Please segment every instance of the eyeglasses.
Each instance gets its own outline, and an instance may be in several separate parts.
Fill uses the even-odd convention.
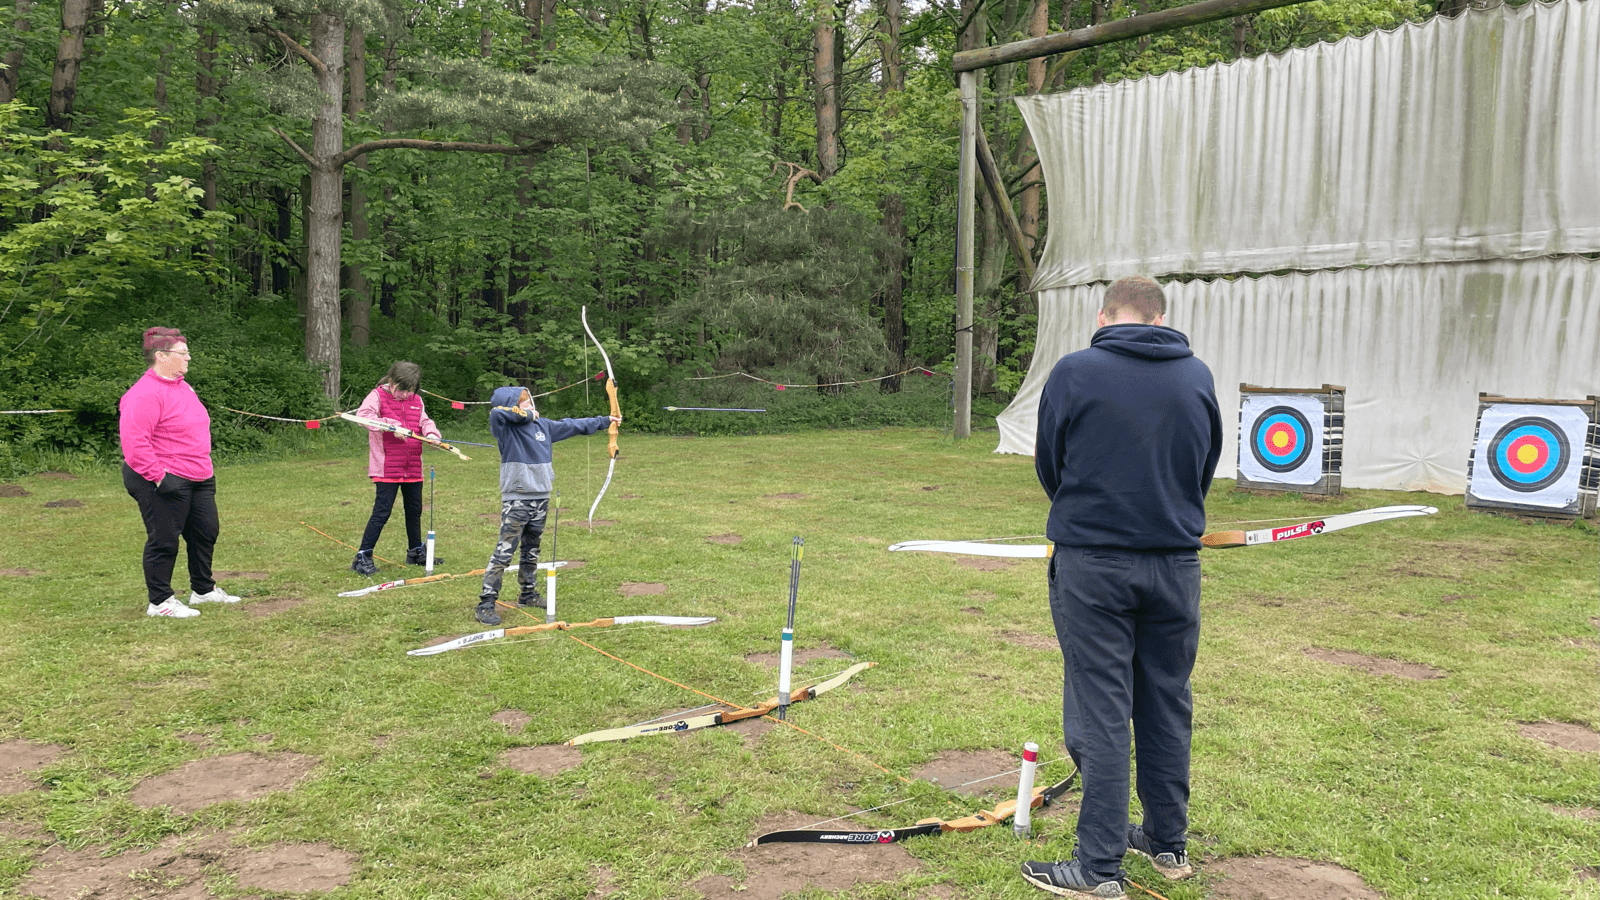
[[[192,354],[187,351],[181,351],[165,350],[160,352],[165,353],[171,356],[177,356],[185,358],[191,358]]]

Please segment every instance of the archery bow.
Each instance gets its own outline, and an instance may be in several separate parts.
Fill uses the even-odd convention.
[[[715,617],[696,617],[643,615],[598,618],[591,621],[574,623],[558,622],[504,628],[467,635],[439,644],[406,651],[409,656],[427,656],[476,645],[504,637],[551,631],[564,631],[570,629],[644,623],[678,626],[700,626],[718,621]]]
[[[451,452],[463,461],[470,461],[470,457],[451,444],[440,439],[430,438],[405,427],[377,420],[365,418],[348,412],[339,413],[340,418],[369,428],[394,434],[402,438],[414,439],[426,444]]]
[[[1014,797],[998,804],[993,810],[981,810],[971,815],[948,822],[937,818],[920,820],[915,826],[874,831],[807,829],[795,829],[772,832],[761,835],[745,846],[750,847],[771,843],[890,844],[912,837],[952,831],[965,833],[1004,822],[1015,814],[1018,802]],[[1035,787],[1032,793],[1029,808],[1038,808],[1051,802],[1066,792],[1078,775],[1076,768],[1068,777],[1052,785]]]
[[[666,722],[661,722],[596,731],[581,735],[565,743],[570,746],[598,742],[622,740],[642,735],[664,733],[679,733],[696,729],[724,725],[747,719],[767,716],[779,708],[779,697],[774,697],[753,707],[728,710]],[[860,672],[877,665],[871,662],[863,662],[852,666],[833,678],[792,694],[789,705],[815,698],[843,684]]]
[[[614,473],[616,460],[619,454],[618,442],[619,426],[616,420],[620,418],[621,414],[613,368],[608,355],[588,325],[586,317],[586,307],[582,307],[580,313],[581,322],[585,331],[600,353],[605,364],[607,377],[606,389],[609,401],[610,414],[613,418],[608,429],[608,448],[609,462],[607,475],[602,487],[592,503],[588,518],[591,532],[593,528],[594,513],[610,484]]]
[[[486,573],[486,569],[482,568],[458,574],[442,573],[428,577],[395,580],[355,590],[337,593],[339,597],[357,597],[405,586],[414,586],[434,582],[479,576]],[[537,563],[537,569],[543,570],[566,567],[567,561]],[[517,571],[520,565],[512,565],[505,570],[507,573]]]
[[[1376,508],[1329,516],[1281,528],[1252,531],[1219,531],[1204,535],[1201,539],[1202,546],[1213,549],[1222,549],[1276,542],[1311,536],[1392,519],[1432,515],[1438,512],[1436,507],[1415,505]],[[914,540],[897,543],[889,547],[889,551],[920,551],[1009,558],[1048,558],[1053,554],[1054,544],[1030,545],[1010,545],[973,541]]]

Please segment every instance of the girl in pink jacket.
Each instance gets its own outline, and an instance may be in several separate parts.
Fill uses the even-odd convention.
[[[369,474],[375,485],[375,498],[371,515],[351,569],[361,575],[374,575],[378,570],[373,561],[373,551],[390,516],[397,492],[403,499],[408,551],[406,564],[423,565],[426,558],[421,529],[422,487],[422,443],[369,427]],[[417,392],[420,384],[420,366],[408,361],[397,361],[357,410],[359,416],[401,426],[424,436],[439,439],[440,434]],[[444,561],[434,557],[435,566]]]

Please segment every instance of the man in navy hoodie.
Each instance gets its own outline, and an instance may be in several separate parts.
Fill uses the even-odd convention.
[[[1038,416],[1035,461],[1040,482],[1052,502],[1046,534],[1055,543],[1048,576],[1051,613],[1064,658],[1063,723],[1065,744],[1084,777],[1074,857],[1061,863],[1027,862],[1022,871],[1027,881],[1055,894],[1124,897],[1122,860],[1128,849],[1150,858],[1159,873],[1173,879],[1193,874],[1186,857],[1192,705],[1190,679],[1199,640],[1200,540],[1205,522],[1204,500],[1220,455],[1222,425],[1211,372],[1192,352],[1184,334],[1164,326],[1166,303],[1160,285],[1148,278],[1130,276],[1109,286],[1090,347],[1059,359],[1043,388]],[[1130,744],[1136,734],[1137,790],[1145,813],[1142,824],[1129,823]]]
[[[501,523],[498,542],[487,564],[475,618],[485,625],[499,625],[501,620],[495,609],[504,573],[521,542],[522,548],[518,579],[520,585],[519,606],[544,606],[537,588],[537,561],[553,483],[552,444],[570,437],[592,434],[609,426],[612,416],[550,420],[540,418],[528,390],[518,386],[496,388],[491,397],[490,428],[498,444],[500,456]]]

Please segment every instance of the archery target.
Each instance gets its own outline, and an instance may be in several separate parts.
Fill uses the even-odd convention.
[[[1251,481],[1301,485],[1314,485],[1323,477],[1324,405],[1320,399],[1303,395],[1261,395],[1244,396],[1241,405],[1241,429],[1239,439],[1239,471]]]
[[[1580,457],[1587,438],[1589,418],[1581,408],[1524,404],[1494,404],[1485,408],[1480,417],[1469,492],[1479,499],[1536,506],[1566,508],[1577,501],[1581,470]]]

